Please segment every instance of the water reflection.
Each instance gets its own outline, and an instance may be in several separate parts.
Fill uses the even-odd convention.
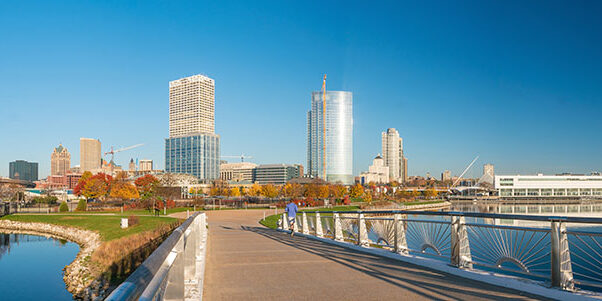
[[[66,290],[62,271],[65,266],[72,262],[79,250],[78,245],[69,241],[33,235],[0,233],[0,280],[0,299],[5,300],[72,300],[71,294]]]

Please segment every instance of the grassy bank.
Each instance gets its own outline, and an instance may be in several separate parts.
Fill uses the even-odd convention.
[[[120,220],[124,216],[114,215],[100,215],[94,214],[78,215],[74,214],[48,214],[34,215],[22,214],[5,216],[1,219],[23,222],[35,222],[74,227],[94,231],[100,234],[103,241],[108,241],[156,229],[164,225],[168,225],[178,221],[178,219],[167,217],[139,216],[139,224],[123,229],[120,228]]]

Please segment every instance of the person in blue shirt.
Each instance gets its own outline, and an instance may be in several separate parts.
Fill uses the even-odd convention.
[[[297,205],[292,201],[292,198],[285,208],[285,212],[287,213],[289,228],[291,231],[291,237],[293,237],[294,233],[294,229],[295,219],[298,209]]]

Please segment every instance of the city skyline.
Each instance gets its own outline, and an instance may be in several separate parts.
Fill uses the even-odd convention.
[[[167,81],[203,72],[217,81],[215,127],[222,137],[221,154],[252,154],[255,163],[305,163],[307,93],[320,89],[322,73],[329,73],[328,90],[346,90],[354,93],[354,176],[367,169],[380,145],[378,133],[390,126],[398,129],[406,144],[411,175],[437,174],[446,169],[458,175],[475,155],[495,164],[497,173],[529,174],[570,172],[583,173],[602,169],[602,159],[597,155],[602,144],[596,137],[602,129],[597,117],[602,110],[600,77],[600,4],[596,3],[577,5],[549,5],[489,4],[485,7],[460,9],[442,1],[435,9],[415,5],[407,9],[398,4],[370,8],[354,4],[342,9],[339,16],[326,20],[332,28],[326,33],[318,23],[325,16],[306,4],[270,5],[261,8],[243,3],[223,10],[209,5],[205,13],[196,5],[152,4],[0,4],[0,18],[7,47],[0,49],[0,100],[3,104],[1,140],[14,146],[0,150],[1,176],[8,176],[8,161],[21,160],[39,162],[40,178],[50,174],[49,152],[61,142],[71,153],[71,165],[79,164],[79,137],[100,138],[105,153],[111,145],[118,147],[144,141],[145,147],[116,155],[116,162],[126,168],[130,158],[153,158],[156,168],[164,169],[164,139],[167,135]],[[362,19],[358,16],[377,11],[387,17]],[[30,89],[31,73],[45,77]],[[182,24],[174,25],[168,20],[181,16]],[[255,21],[262,18],[269,19],[274,27]],[[115,24],[106,24],[106,15],[112,15]],[[481,170],[473,169],[468,176],[478,176]],[[335,4],[327,3],[325,9],[337,9]],[[214,33],[191,28],[212,28]]]

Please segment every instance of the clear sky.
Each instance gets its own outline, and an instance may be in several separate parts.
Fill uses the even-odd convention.
[[[79,164],[79,137],[101,138],[103,150],[143,143],[143,147],[116,155],[117,162],[125,165],[130,158],[153,159],[157,168],[164,168],[164,140],[168,135],[168,81],[200,73],[216,79],[216,131],[221,137],[222,155],[249,154],[256,163],[306,163],[306,113],[309,108],[311,90],[320,90],[322,75],[328,73],[328,89],[353,91],[354,113],[354,173],[367,169],[373,157],[381,151],[380,132],[392,126],[401,132],[411,175],[431,172],[434,176],[447,169],[458,175],[474,156],[481,155],[473,175],[480,175],[482,163],[495,163],[496,173],[587,172],[602,168],[602,1],[421,1],[417,3],[358,1],[47,1],[3,0],[0,6],[0,175],[8,176],[8,162],[18,159],[40,162],[40,176],[49,175],[51,150],[61,142],[72,153],[72,165]]]

